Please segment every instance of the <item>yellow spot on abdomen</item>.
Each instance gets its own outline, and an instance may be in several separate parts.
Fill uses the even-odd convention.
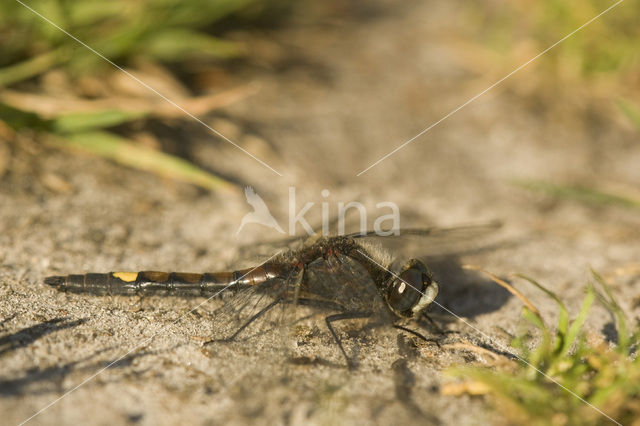
[[[113,275],[112,276],[126,282],[132,282],[136,280],[138,276],[138,272],[115,272],[111,274]]]

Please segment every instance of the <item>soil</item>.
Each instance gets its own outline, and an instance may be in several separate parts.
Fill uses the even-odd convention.
[[[594,268],[607,279],[630,317],[638,315],[640,219],[636,210],[614,205],[589,205],[530,192],[512,182],[523,179],[615,186],[631,192],[640,181],[638,132],[609,106],[587,100],[583,103],[541,85],[534,94],[521,92],[537,72],[535,62],[363,174],[358,173],[508,73],[484,72],[458,46],[473,30],[462,26],[460,6],[438,2],[405,2],[401,7],[380,2],[350,7],[323,20],[300,23],[266,35],[253,48],[251,66],[240,66],[232,81],[252,81],[260,88],[253,96],[206,117],[208,123],[225,127],[247,150],[279,172],[281,176],[193,123],[179,129],[188,158],[239,183],[252,185],[287,231],[291,187],[295,189],[296,211],[313,201],[307,220],[314,225],[321,223],[323,201],[334,216],[340,202],[360,201],[367,209],[368,227],[387,210],[375,206],[382,201],[398,205],[402,227],[445,227],[501,221],[503,227],[473,238],[464,236],[420,246],[413,254],[430,265],[442,288],[437,301],[457,316],[436,305],[429,311],[439,328],[457,332],[441,335],[432,326],[419,325],[428,342],[395,328],[367,328],[364,320],[344,321],[336,326],[359,367],[350,372],[320,316],[304,324],[293,344],[296,357],[283,356],[280,333],[255,336],[239,344],[204,352],[202,343],[215,325],[209,322],[217,302],[202,299],[79,296],[58,292],[42,283],[47,275],[124,270],[216,271],[248,266],[256,258],[238,250],[255,242],[278,240],[282,234],[252,223],[235,235],[242,216],[251,210],[241,191],[212,193],[118,165],[101,158],[52,150],[25,135],[19,145],[3,143],[12,154],[0,183],[0,402],[3,423],[58,424],[278,424],[377,423],[478,424],[503,421],[499,410],[493,411],[483,397],[443,395],[447,367],[473,362],[490,366],[492,358],[462,347],[460,343],[500,352],[519,329],[522,303],[480,275],[460,268],[462,264],[476,264],[504,278],[515,272],[529,275],[561,295],[575,313]],[[555,305],[539,291],[514,278],[513,282],[553,323]],[[603,333],[611,319],[601,308],[593,307],[590,332]]]

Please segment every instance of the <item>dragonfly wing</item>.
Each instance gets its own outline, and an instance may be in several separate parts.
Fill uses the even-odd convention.
[[[205,340],[201,352],[209,358],[209,374],[215,375],[223,386],[232,386],[242,377],[256,378],[266,374],[271,378],[289,374],[288,361],[291,357],[293,337],[292,330],[292,307],[290,295],[299,281],[297,276],[291,275],[286,277],[273,279],[252,287],[244,289],[234,294],[229,294],[220,300],[211,300],[218,305],[211,311],[202,315],[203,330],[201,338]],[[240,365],[237,360],[242,360]]]
[[[282,311],[277,306],[286,304],[289,291],[288,287],[292,285],[293,277],[275,278],[254,286],[237,291],[230,291],[224,294],[217,300],[212,300],[216,305],[215,309],[208,314],[210,320],[208,333],[212,344],[216,342],[226,342],[230,343],[246,341],[254,336],[267,333],[279,327],[282,321]]]
[[[235,256],[234,264],[245,262],[253,264],[257,264],[272,257],[275,252],[286,250],[294,250],[302,246],[307,238],[295,237],[289,237],[268,241],[258,241],[238,246]]]
[[[404,228],[391,235],[379,235],[374,231],[370,231],[365,234],[355,234],[349,235],[364,244],[380,245],[385,249],[400,257],[430,257],[458,255],[479,250],[492,245],[498,235],[501,224],[497,222],[483,224],[459,226],[447,228],[432,227],[428,228]]]
[[[336,312],[350,312],[367,313],[374,315],[385,311],[384,304],[377,286],[364,266],[354,259],[339,252],[326,258],[320,258],[309,264],[305,272],[305,281],[303,297],[316,301],[318,305],[324,305],[332,307]]]

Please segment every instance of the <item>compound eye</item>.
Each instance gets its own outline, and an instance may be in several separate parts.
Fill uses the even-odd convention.
[[[399,279],[395,279],[389,289],[388,298],[388,303],[393,310],[399,313],[410,311],[420,299],[423,291],[428,283],[428,278],[419,268],[411,267],[400,274]]]

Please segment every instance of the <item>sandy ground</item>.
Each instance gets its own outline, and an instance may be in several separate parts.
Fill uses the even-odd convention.
[[[537,72],[535,63],[361,176],[357,173],[504,75],[483,75],[448,35],[460,30],[459,9],[427,2],[391,7],[383,4],[354,12],[349,18],[288,29],[256,45],[254,67],[243,68],[236,79],[258,83],[259,93],[207,119],[283,175],[279,176],[246,155],[194,125],[181,129],[189,155],[201,165],[253,186],[286,228],[290,186],[295,186],[298,211],[305,202],[314,202],[308,221],[319,224],[323,200],[335,212],[339,202],[359,201],[366,205],[371,222],[382,213],[374,205],[387,200],[399,205],[403,226],[449,226],[500,220],[505,226],[479,238],[421,244],[412,254],[430,264],[443,288],[437,301],[464,319],[467,324],[437,307],[431,311],[440,327],[460,332],[441,337],[427,327],[420,332],[440,339],[439,346],[391,328],[366,328],[366,321],[347,321],[337,325],[349,353],[359,360],[358,370],[349,372],[320,315],[307,321],[288,344],[296,357],[283,355],[281,333],[254,334],[245,340],[203,351],[201,341],[213,332],[216,300],[199,306],[205,299],[90,297],[59,293],[43,284],[45,275],[122,270],[208,271],[244,266],[255,258],[239,254],[238,248],[251,242],[277,239],[279,234],[251,224],[235,236],[241,217],[250,210],[241,192],[212,194],[87,156],[70,156],[27,141],[15,150],[11,166],[0,182],[0,410],[3,424],[17,424],[40,412],[29,424],[232,424],[369,423],[482,424],[502,420],[480,398],[443,396],[440,392],[448,365],[491,361],[452,345],[466,341],[497,350],[518,327],[521,303],[479,276],[460,270],[460,263],[475,263],[503,277],[513,272],[528,274],[561,294],[573,310],[579,305],[592,266],[608,279],[629,315],[637,315],[633,302],[640,290],[637,271],[639,226],[638,212],[617,206],[597,207],[535,195],[509,183],[514,179],[541,179],[558,182],[612,183],[630,189],[640,181],[640,146],[631,125],[598,109],[587,117],[584,106],[559,96],[547,110],[518,95],[517,88]],[[537,290],[515,281],[545,315],[554,316],[554,307]],[[591,329],[598,333],[610,319],[595,307]],[[565,110],[562,120],[548,111]]]

